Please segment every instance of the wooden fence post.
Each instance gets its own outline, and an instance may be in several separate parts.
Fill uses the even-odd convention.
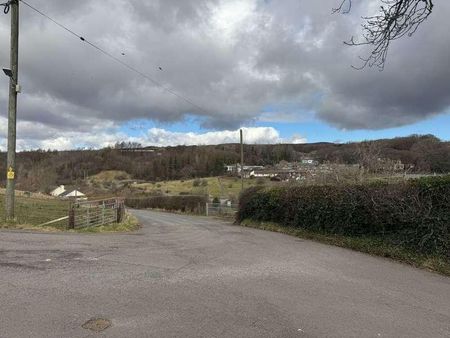
[[[68,228],[70,229],[74,229],[75,227],[75,208],[74,203],[71,203],[69,209],[69,213]]]
[[[117,201],[116,199],[117,209],[117,223],[121,223],[123,221],[124,211],[124,201],[118,199]]]
[[[102,219],[101,224],[104,225],[105,223],[105,201],[103,201],[102,204]]]

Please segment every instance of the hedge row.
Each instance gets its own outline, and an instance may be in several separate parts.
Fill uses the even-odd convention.
[[[140,209],[161,209],[169,211],[176,211],[196,213],[203,213],[205,208],[206,201],[206,197],[202,196],[188,196],[185,195],[181,196],[154,196],[131,198],[127,198],[125,201],[126,206],[131,208]]]
[[[252,188],[241,194],[239,211],[237,217],[239,222],[245,219],[260,221],[276,222],[282,225],[302,228],[326,234],[335,234],[353,236],[370,236],[380,238],[394,244],[405,246],[426,254],[434,254],[450,258],[450,176],[428,178],[392,184],[373,184],[342,186],[316,186],[266,189],[260,188]]]

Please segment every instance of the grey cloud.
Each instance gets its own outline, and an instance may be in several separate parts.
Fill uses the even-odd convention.
[[[202,108],[198,108],[157,88],[154,84],[116,63],[26,8],[22,8],[21,63],[21,80],[24,90],[19,104],[21,120],[63,130],[92,133],[93,124],[117,125],[128,120],[146,118],[161,122],[181,121],[188,115],[198,117],[203,127],[215,129],[232,128],[258,120],[267,106],[290,107],[287,111],[280,111],[281,120],[287,114],[294,119],[294,107],[299,116],[313,110],[320,119],[341,128],[352,129],[356,128],[375,129],[408,124],[446,111],[450,105],[450,55],[446,14],[450,9],[450,3],[439,2],[434,13],[413,38],[396,42],[391,49],[386,70],[381,73],[374,69],[354,71],[350,67],[365,50],[344,47],[342,41],[359,32],[360,16],[366,13],[371,2],[356,2],[351,16],[331,15],[331,9],[338,0],[289,0],[277,1],[243,0],[176,0],[66,1],[29,0],[31,3],[131,65],[141,70],[168,88],[186,96]],[[225,6],[248,3],[253,10],[238,23],[230,36],[229,27],[242,13],[233,11],[220,28],[212,18]],[[8,61],[9,18],[3,14],[0,18],[0,61],[4,65]],[[6,107],[7,81],[1,79],[0,107]],[[0,108],[4,117],[7,109]]]
[[[444,38],[448,29],[446,14],[450,8],[449,4],[439,3],[440,9],[434,13],[429,22],[423,25],[412,39],[406,38],[393,44],[385,72],[378,72],[372,68],[359,71],[350,70],[348,65],[357,63],[357,52],[363,55],[369,51],[362,49],[352,49],[342,46],[341,41],[355,33],[355,27],[344,20],[348,17],[333,17],[326,20],[314,20],[313,16],[306,26],[308,33],[300,45],[292,42],[289,38],[281,39],[272,38],[270,43],[264,44],[258,66],[262,69],[266,67],[282,67],[296,71],[295,79],[299,79],[306,73],[313,74],[315,78],[320,79],[317,83],[312,82],[314,91],[322,93],[322,100],[313,104],[318,117],[340,128],[355,129],[377,129],[405,125],[446,111],[450,105],[450,85],[448,80],[450,69],[450,53],[448,39]],[[294,82],[291,86],[285,77],[283,93],[291,92],[293,97],[297,89],[304,93],[299,84]],[[309,46],[308,35],[314,38],[320,36],[320,30],[325,31],[330,28],[329,34],[322,35],[322,40],[319,47]],[[308,13],[315,13],[317,19],[321,17],[313,7],[308,5]],[[363,13],[368,10],[360,4],[355,10]],[[284,11],[280,21],[289,16]],[[284,31],[292,29],[288,24]],[[298,5],[306,5],[306,0]],[[287,35],[276,33],[278,37]],[[303,86],[308,81],[302,81]],[[326,5],[321,2],[320,7]]]
[[[185,26],[192,28],[192,25],[197,26],[205,20],[209,16],[211,8],[220,1],[214,0],[186,0],[182,1],[176,0],[159,0],[151,1],[131,0],[129,2],[133,10],[133,14],[137,17],[138,21],[150,25],[152,28],[170,33],[178,30],[180,26]]]
[[[361,128],[374,129],[399,126],[409,124],[443,112],[447,111],[450,105],[450,84],[448,80],[450,73],[450,52],[448,39],[444,38],[448,31],[445,14],[450,8],[449,4],[439,3],[441,10],[435,12],[433,17],[410,39],[399,40],[392,46],[385,71],[379,72],[372,70],[368,70],[353,72],[346,76],[329,69],[329,81],[330,89],[323,105],[318,108],[319,116],[324,119],[342,128]]]
[[[85,7],[92,1],[88,0],[67,1],[55,0],[48,0],[44,1],[29,1],[30,5],[35,5],[33,4],[39,5],[40,10],[51,11],[59,15],[65,15],[72,16],[78,12],[85,10]]]

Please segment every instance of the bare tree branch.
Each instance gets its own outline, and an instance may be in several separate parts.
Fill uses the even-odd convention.
[[[342,0],[341,4],[337,7],[332,9],[332,12],[333,14],[338,13],[347,14],[351,11],[352,5],[352,1],[350,0]],[[347,7],[345,9],[344,7],[347,3]]]
[[[382,4],[378,15],[363,17],[365,21],[362,25],[363,30],[361,42],[352,37],[349,41],[343,43],[349,46],[354,46],[369,45],[373,46],[372,52],[366,57],[360,57],[362,63],[359,67],[351,66],[356,69],[362,69],[367,66],[371,67],[375,66],[383,71],[391,42],[400,38],[406,35],[411,36],[416,32],[418,28],[429,16],[433,10],[433,0],[380,0]],[[345,14],[350,12],[352,4],[352,0],[343,0],[340,5],[332,10],[333,13],[340,13]]]

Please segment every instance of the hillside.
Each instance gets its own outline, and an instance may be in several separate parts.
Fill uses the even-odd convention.
[[[241,191],[241,182],[239,178],[222,176],[223,177],[211,177],[200,179],[180,180],[146,183],[137,183],[130,186],[130,188],[133,192],[138,194],[171,195],[208,195],[212,197],[223,198],[236,202]],[[271,182],[270,179],[248,179],[244,181],[244,189],[252,187],[256,185],[274,186],[281,184],[277,182]]]
[[[137,149],[109,148],[97,150],[51,151],[39,150],[19,153],[17,157],[17,188],[22,190],[47,192],[57,184],[80,185],[89,177],[91,186],[97,185],[102,187],[105,177],[96,177],[100,172],[120,173],[119,181],[124,185],[142,181],[158,182],[172,180],[185,180],[201,177],[219,176],[224,174],[224,165],[239,162],[239,144],[226,144],[222,145],[165,147],[165,148],[152,147]],[[450,143],[441,141],[432,135],[419,136],[415,135],[409,137],[381,140],[359,143],[336,144],[330,143],[260,145],[245,145],[245,162],[249,165],[273,165],[283,160],[291,162],[307,158],[315,159],[321,163],[326,162],[346,164],[365,164],[376,158],[389,159],[395,161],[399,160],[408,165],[411,173],[437,173],[450,172]],[[1,153],[0,170],[5,171],[5,154]],[[113,191],[118,187],[110,186],[104,188]],[[1,185],[5,183],[3,178]]]

